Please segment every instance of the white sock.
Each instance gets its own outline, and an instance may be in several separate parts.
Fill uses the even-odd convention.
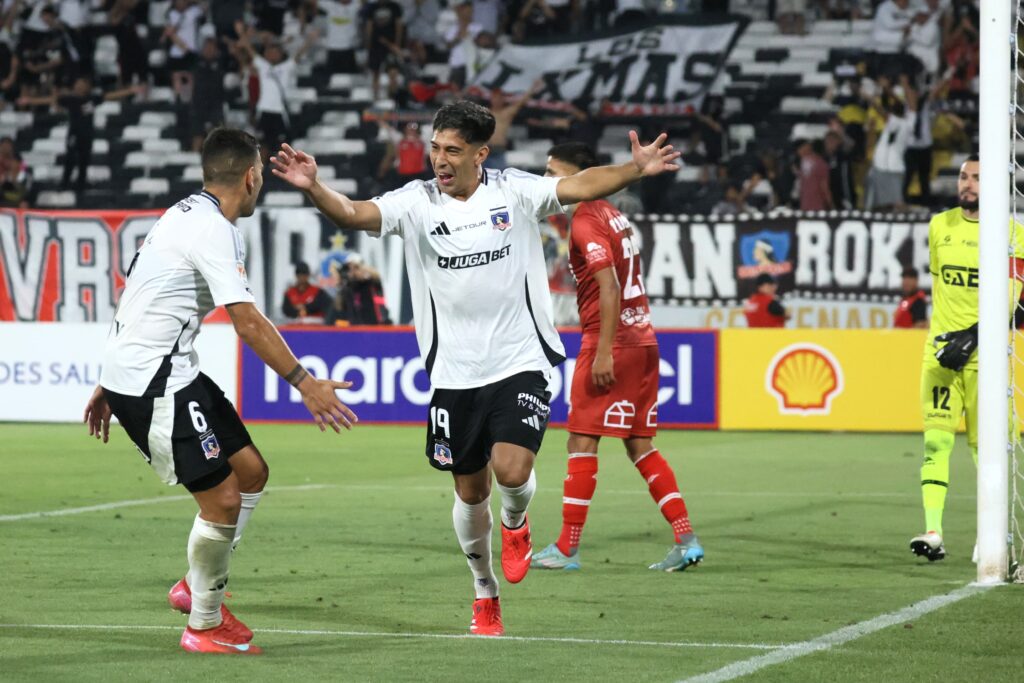
[[[254,493],[241,492],[241,506],[234,536],[231,548],[232,552],[236,550],[242,537],[243,531],[252,515],[255,508],[261,498],[263,491],[259,491]],[[192,584],[191,570],[186,572],[185,579],[187,585],[191,588]]]
[[[525,483],[518,487],[506,487],[497,482],[497,487],[502,495],[501,519],[506,528],[515,529],[521,526],[525,519],[526,510],[536,491],[536,477],[532,470],[529,477]]]
[[[498,596],[498,583],[492,568],[491,537],[492,525],[492,517],[488,499],[476,505],[467,504],[456,494],[452,513],[454,528],[461,548],[467,559],[468,565],[473,575],[476,598],[491,598]]]
[[[235,535],[236,525],[224,525],[206,521],[197,515],[188,543],[189,576],[191,580],[192,606],[189,618],[189,626],[194,629],[208,629],[218,626],[222,621],[220,611],[228,578],[232,541]]]
[[[236,550],[240,542],[244,530],[255,509],[261,498],[263,491],[251,493],[241,492],[241,505],[235,533],[232,545],[232,551]]]

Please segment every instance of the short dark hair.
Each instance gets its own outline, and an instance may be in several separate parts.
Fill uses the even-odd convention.
[[[433,131],[438,132],[444,130],[456,130],[465,141],[471,144],[482,144],[487,142],[493,134],[495,129],[495,119],[493,115],[487,108],[467,100],[459,100],[443,105],[437,112],[433,120]]]
[[[913,266],[905,266],[902,270],[901,277],[908,277],[919,278],[919,272],[917,268]]]
[[[239,128],[218,127],[209,132],[202,145],[201,158],[204,183],[226,185],[237,183],[254,164],[259,154],[259,145],[255,137]]]
[[[766,284],[777,284],[776,279],[770,274],[766,272],[762,272],[756,277],[755,282],[755,286],[758,287],[762,286]]]
[[[975,153],[971,153],[965,160],[965,162],[980,162],[979,154]]]
[[[577,167],[582,170],[599,165],[599,162],[595,150],[584,142],[566,142],[555,145],[548,150],[548,156],[560,161]]]

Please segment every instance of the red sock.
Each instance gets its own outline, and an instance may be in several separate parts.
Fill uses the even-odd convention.
[[[672,526],[676,542],[678,543],[682,535],[692,533],[692,529],[688,516],[688,512],[684,501],[681,495],[672,469],[656,448],[640,458],[635,464],[640,473],[647,482],[651,496],[658,505],[664,517]]]
[[[568,463],[568,473],[563,486],[563,527],[556,544],[563,554],[569,555],[578,547],[582,530],[585,523],[590,503],[596,489],[596,477],[598,469],[598,460],[596,454],[582,453],[570,453]]]

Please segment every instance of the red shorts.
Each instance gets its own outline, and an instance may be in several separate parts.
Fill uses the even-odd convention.
[[[591,372],[596,351],[594,347],[581,349],[577,359],[572,382],[568,427],[570,432],[579,434],[609,436],[621,438],[638,437],[654,437],[657,429],[657,399],[659,384],[659,355],[657,345],[613,348],[615,382],[610,388],[600,389],[594,385]]]

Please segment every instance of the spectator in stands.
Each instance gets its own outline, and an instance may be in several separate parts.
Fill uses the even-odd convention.
[[[287,289],[284,295],[282,303],[282,312],[285,317],[303,323],[323,323],[331,305],[329,296],[322,289],[310,283],[310,268],[305,262],[298,262],[295,267],[295,284]]]
[[[483,30],[481,26],[473,21],[473,3],[468,0],[458,3],[455,8],[457,23],[451,27],[445,35],[445,43],[449,51],[448,63],[450,68],[449,81],[457,86],[460,90],[466,85],[467,75],[467,64],[474,62],[476,58],[476,50],[475,39]]]
[[[384,296],[379,272],[363,263],[358,255],[352,254],[340,269],[340,284],[331,313],[327,319],[327,324],[338,324],[343,321],[351,325],[392,325]]]
[[[289,0],[262,0],[256,4],[256,30],[260,35],[260,42],[266,44],[279,42],[283,36],[285,16],[289,6]]]
[[[700,111],[693,114],[704,148],[707,161],[715,164],[722,158],[727,134],[726,126],[724,122],[724,101],[721,96],[706,96]]]
[[[980,71],[979,30],[971,14],[965,12],[960,21],[951,31],[945,45],[945,60],[948,70],[947,75],[949,82],[949,97],[955,99],[974,99],[977,90],[976,83]]]
[[[118,54],[120,85],[127,86],[136,83],[148,83],[148,55],[137,30],[139,24],[146,25],[148,5],[137,0],[105,0],[105,7],[108,11],[108,20],[118,44]]]
[[[720,215],[733,215],[748,212],[750,209],[745,200],[743,183],[738,182],[731,182],[727,185],[723,199],[716,204],[712,209],[712,213]]]
[[[796,151],[799,162],[799,208],[804,211],[814,211],[829,210],[834,207],[830,186],[830,180],[829,167],[810,140],[801,140],[796,143]]]
[[[909,28],[907,52],[921,63],[924,73],[933,78],[939,75],[940,69],[940,51],[942,40],[942,34],[940,24],[942,17],[942,13],[939,0],[923,0],[923,4],[920,4]]]
[[[358,71],[356,59],[356,50],[359,46],[360,34],[360,3],[350,0],[319,0],[317,6],[326,16],[327,29],[325,39],[325,46],[327,50],[327,59],[326,66],[329,73],[354,73]]]
[[[517,99],[510,99],[499,89],[492,90],[489,106],[495,120],[495,130],[488,144],[490,152],[486,161],[487,167],[502,171],[506,166],[506,153],[510,146],[509,137],[509,131],[516,117],[526,103],[540,87],[540,81],[534,83],[532,88]]]
[[[8,104],[14,104],[18,98],[20,89],[19,75],[21,62],[18,56],[5,41],[0,41],[0,111]]]
[[[199,38],[199,28],[205,16],[202,7],[190,0],[175,0],[167,13],[167,22],[159,42],[167,47],[167,67],[171,74],[172,86],[178,102],[191,103],[193,87],[192,73],[197,57]]]
[[[0,141],[0,207],[7,208],[27,208],[31,205],[34,196],[33,187],[33,176],[31,170],[16,151],[13,138],[4,136]]]
[[[407,45],[416,67],[422,68],[428,61],[436,61],[441,52],[442,38],[437,29],[437,25],[441,14],[441,3],[437,0],[406,0],[403,7],[403,15],[407,29]],[[478,14],[480,10],[474,6],[474,14]]]
[[[885,0],[878,7],[873,18],[872,35],[872,45],[875,55],[874,72],[894,76],[904,71],[907,65],[901,57],[908,41],[912,22],[916,13],[909,0]]]
[[[910,86],[908,77],[902,76],[902,85],[906,103],[895,98],[882,103],[882,113],[885,123],[875,147],[872,166],[868,176],[865,203],[866,210],[900,210],[906,207],[903,192],[905,168],[905,155],[917,117],[917,92]]]
[[[401,187],[413,180],[425,178],[428,170],[426,146],[422,139],[419,126],[416,122],[406,122],[397,141],[392,141],[390,134],[385,153],[381,162],[378,177],[389,190]],[[390,133],[393,129],[383,117],[379,124]]]
[[[364,45],[367,50],[368,67],[372,75],[372,92],[375,100],[380,97],[380,73],[389,64],[401,64],[403,60],[402,50],[404,43],[405,26],[402,17],[402,8],[397,2],[385,0],[368,3],[363,9],[364,25]]]
[[[774,187],[777,174],[777,159],[773,152],[765,152],[760,154],[753,170],[743,184],[743,198],[754,208],[761,210],[769,210],[775,208],[779,202],[778,193]]]
[[[807,32],[805,27],[807,7],[807,0],[776,0],[776,20],[778,24],[780,33],[794,35],[803,35]]]
[[[512,21],[511,36],[514,42],[521,42],[526,39],[540,38],[555,35],[555,25],[558,15],[555,9],[545,0],[518,0],[510,3],[509,16],[513,17]]]
[[[504,3],[499,0],[473,0],[473,14],[474,22],[479,24],[482,28],[482,30],[496,36],[502,32],[503,7]],[[409,23],[411,27],[411,21]]]
[[[824,139],[824,158],[829,170],[829,187],[832,199],[833,208],[850,210],[857,206],[854,172],[850,153],[854,147],[854,141],[845,133],[845,128],[838,119],[832,119],[829,130]]]
[[[60,23],[78,54],[80,73],[94,74],[94,53],[95,47],[90,28],[91,18],[91,0],[59,0],[57,4],[58,18]]]
[[[555,35],[569,35],[573,30],[573,26],[578,20],[580,13],[580,0],[543,0],[553,13],[551,24]]]
[[[542,136],[550,137],[555,144],[572,141],[582,142],[596,149],[597,143],[601,135],[603,126],[592,111],[600,105],[582,100],[565,103],[566,112],[546,116],[542,118],[530,117],[525,122],[532,128],[537,128]]]
[[[224,73],[221,67],[220,51],[216,39],[212,36],[206,38],[203,42],[199,58],[193,67],[192,76],[194,91],[198,96],[192,98],[190,118],[192,130],[192,149],[199,152],[206,136],[212,129],[222,125],[224,118],[224,107],[227,102],[227,97],[224,85]]]
[[[929,91],[917,96],[917,112],[908,142],[905,157],[905,172],[903,190],[904,197],[910,198],[908,193],[915,176],[920,190],[917,197],[924,206],[930,207],[932,203],[931,182],[933,155],[933,139],[932,128],[935,111],[936,98],[945,85],[945,81],[939,81]]]
[[[756,290],[747,300],[744,306],[744,314],[746,318],[748,327],[755,328],[783,327],[791,315],[783,306],[777,296],[778,284],[774,277],[768,273],[760,273],[755,280]]]
[[[929,325],[927,311],[926,294],[919,286],[918,281],[919,271],[913,266],[907,266],[903,268],[901,285],[903,295],[894,313],[893,322],[893,328],[916,328],[927,329]]]
[[[258,75],[259,95],[255,108],[257,123],[261,136],[261,154],[267,156],[270,150],[277,150],[281,143],[293,136],[293,115],[288,106],[288,89],[293,81],[297,63],[302,60],[318,37],[316,29],[312,29],[305,40],[292,56],[288,57],[279,43],[273,41],[267,45],[262,56],[256,53],[251,41],[250,32],[244,31],[238,42],[238,46],[252,61],[252,65]]]
[[[54,90],[50,96],[42,97],[22,97],[18,102],[23,106],[33,106],[46,105],[60,107],[68,117],[65,158],[61,185],[62,189],[71,189],[71,177],[77,167],[78,171],[73,191],[80,194],[84,191],[95,138],[95,126],[93,114],[97,105],[105,101],[114,101],[144,93],[147,86],[138,84],[104,93],[94,91],[91,79],[85,76],[79,76],[70,89]]]

